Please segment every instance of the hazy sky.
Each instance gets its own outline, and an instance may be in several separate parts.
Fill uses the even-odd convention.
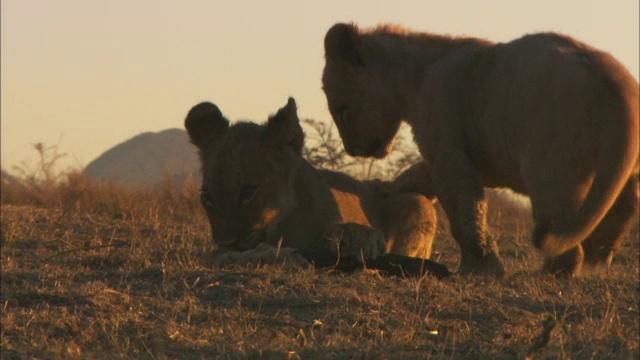
[[[229,118],[262,121],[286,102],[288,96],[296,97],[301,117],[330,121],[320,79],[323,65],[323,37],[328,28],[336,22],[353,21],[365,27],[388,21],[420,30],[481,37],[496,41],[506,41],[530,32],[555,31],[566,33],[612,53],[639,78],[639,0],[561,0],[405,1],[293,0],[289,1],[143,0],[2,0],[1,5],[1,147],[3,168],[36,158],[30,144],[38,142],[57,146],[67,154],[65,165],[85,165],[112,146],[145,131],[155,131],[183,126],[183,118],[192,105],[204,100],[215,102]]]

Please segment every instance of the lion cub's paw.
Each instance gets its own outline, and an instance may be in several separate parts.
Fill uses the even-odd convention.
[[[355,223],[344,223],[334,225],[326,234],[324,238],[330,250],[340,254],[342,257],[350,257],[362,261],[374,259],[385,252],[385,239],[382,232],[371,227]]]
[[[227,251],[216,253],[214,256],[213,265],[220,267],[232,265],[250,265],[254,266],[265,265],[281,265],[286,270],[301,268],[305,268],[309,266],[309,261],[292,248],[285,247],[279,249],[271,245],[264,243],[259,243],[255,248],[244,251]]]
[[[239,258],[240,251],[228,250],[218,251],[214,252],[212,257],[209,262],[210,265],[216,267],[222,267],[234,264],[238,261],[238,256]]]

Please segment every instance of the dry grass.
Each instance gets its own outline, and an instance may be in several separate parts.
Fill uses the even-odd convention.
[[[276,267],[217,269],[205,267],[203,259],[210,250],[208,225],[197,202],[197,186],[191,183],[177,190],[169,184],[156,189],[133,189],[113,184],[95,184],[73,175],[71,180],[38,188],[2,188],[2,268],[0,305],[2,309],[1,358],[246,358],[301,359],[532,358],[596,358],[635,359],[639,358],[639,237],[637,223],[610,269],[589,272],[578,278],[558,279],[536,273],[542,260],[529,243],[530,220],[528,212],[491,197],[489,221],[500,244],[509,275],[503,280],[454,276],[445,280],[384,278],[372,273],[341,275],[318,270],[288,272]],[[459,252],[445,228],[445,220],[434,248],[434,258],[455,269]]]

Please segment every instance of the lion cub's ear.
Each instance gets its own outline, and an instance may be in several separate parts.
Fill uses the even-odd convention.
[[[193,144],[197,146],[201,150],[214,146],[224,135],[229,126],[229,122],[222,114],[217,106],[209,102],[203,102],[191,108],[185,120],[185,126]]]
[[[330,60],[356,66],[365,66],[362,54],[360,38],[357,27],[352,24],[338,23],[331,27],[328,31],[324,39],[325,57]]]
[[[269,118],[265,130],[265,138],[268,142],[279,146],[284,145],[290,147],[294,152],[296,154],[300,155],[304,144],[304,133],[301,127],[297,113],[297,107],[294,99],[290,97],[286,106],[282,108],[274,115]]]

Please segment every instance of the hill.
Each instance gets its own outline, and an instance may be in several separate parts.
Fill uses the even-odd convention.
[[[86,166],[84,172],[90,178],[96,180],[114,180],[129,185],[155,185],[168,176],[179,182],[186,176],[193,175],[199,177],[199,164],[196,148],[191,144],[185,131],[178,129],[169,129],[157,133],[145,132],[115,146],[105,152]]]

